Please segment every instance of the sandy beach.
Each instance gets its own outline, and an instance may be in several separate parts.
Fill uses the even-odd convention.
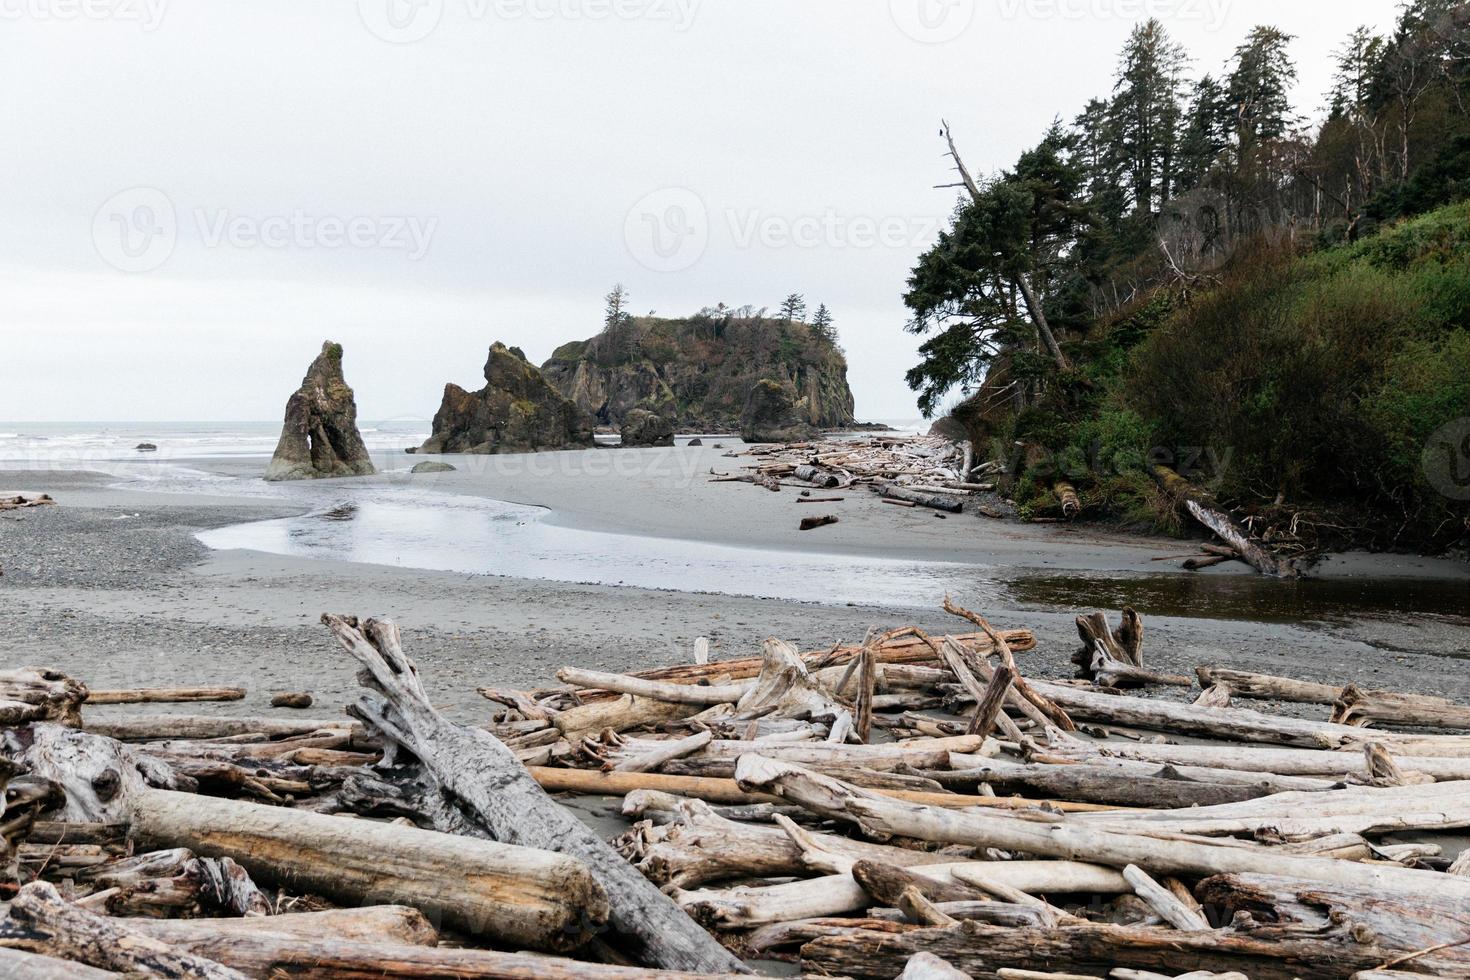
[[[187,460],[188,470],[209,474],[213,493],[154,492],[118,473],[0,470],[3,492],[50,492],[59,506],[6,514],[0,524],[0,647],[6,662],[54,666],[100,687],[227,683],[250,689],[247,703],[190,709],[234,714],[265,710],[271,691],[308,690],[331,712],[357,696],[352,670],[316,620],[323,611],[393,616],[404,627],[407,645],[445,709],[466,720],[485,716],[475,686],[541,686],[564,664],[616,671],[687,659],[696,636],[710,637],[716,657],[748,655],[768,636],[786,637],[807,650],[859,639],[869,627],[916,624],[935,632],[957,627],[924,588],[834,604],[759,597],[761,588],[799,592],[799,582],[743,583],[712,589],[642,588],[595,580],[604,572],[589,553],[584,578],[558,581],[236,549],[211,551],[195,535],[243,525],[300,520],[346,494],[411,495],[418,509],[472,497],[541,506],[547,527],[648,541],[744,548],[752,559],[802,578],[899,559],[922,564],[885,567],[885,575],[970,565],[976,589],[955,595],[1006,628],[1035,628],[1041,641],[1026,666],[1036,676],[1067,676],[1078,612],[1135,604],[1148,620],[1150,664],[1182,672],[1206,662],[1338,683],[1351,682],[1470,697],[1461,659],[1470,647],[1470,621],[1463,616],[1470,575],[1463,565],[1408,557],[1350,556],[1325,563],[1326,581],[1283,586],[1232,570],[1190,575],[1151,558],[1189,550],[1179,542],[1094,529],[998,522],[967,514],[940,520],[926,513],[883,505],[865,490],[815,509],[841,517],[838,525],[801,535],[795,523],[813,510],[793,489],[776,494],[749,485],[710,483],[708,474],[731,472],[743,463],[712,447],[451,458],[455,473],[409,476],[405,469],[422,458],[401,456],[376,478],[295,484],[280,492],[254,479],[259,460]],[[1375,596],[1403,611],[1359,610],[1356,596]]]

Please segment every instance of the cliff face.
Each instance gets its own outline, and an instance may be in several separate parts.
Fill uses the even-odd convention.
[[[472,393],[452,383],[446,385],[441,407],[435,416],[431,438],[418,450],[423,453],[465,453],[490,454],[591,447],[594,442],[590,418],[557,392],[534,366],[528,363],[520,352],[497,343],[491,346],[484,372],[487,387]]]
[[[288,399],[282,433],[265,475],[267,481],[284,481],[374,474],[375,470],[356,424],[356,405],[353,391],[345,382],[342,365],[343,348],[329,340],[310,366],[299,389]]]
[[[838,348],[816,335],[807,325],[754,317],[703,314],[685,319],[640,318],[589,340],[565,344],[542,367],[542,372],[560,393],[602,424],[619,426],[633,408],[646,409],[673,421],[678,429],[736,429],[753,386],[764,380],[775,381],[790,392],[799,419],[817,427],[834,428],[853,424],[854,400],[847,382],[845,357]]]

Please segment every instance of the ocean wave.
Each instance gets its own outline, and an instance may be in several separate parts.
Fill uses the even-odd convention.
[[[8,433],[0,432],[0,439],[14,439],[21,438],[21,434],[17,433]]]

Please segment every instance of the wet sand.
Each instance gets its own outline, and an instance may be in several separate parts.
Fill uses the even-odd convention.
[[[2,472],[0,489],[53,493],[61,506],[10,513],[0,523],[0,661],[55,666],[100,687],[233,683],[252,691],[247,703],[182,709],[226,714],[264,711],[273,690],[312,690],[328,714],[357,696],[353,670],[316,620],[322,611],[389,615],[397,619],[436,699],[457,718],[483,718],[487,707],[475,686],[542,686],[563,664],[618,670],[686,660],[698,635],[712,638],[716,656],[748,655],[768,636],[781,636],[809,649],[860,639],[867,628],[915,623],[938,633],[961,625],[937,610],[943,597],[900,606],[882,596],[847,606],[475,575],[237,551],[208,551],[193,537],[199,530],[299,514],[330,497],[332,480],[275,494],[261,484],[229,481],[207,496],[116,490],[117,476],[54,472]],[[793,530],[798,516],[811,512],[791,489],[775,495],[747,484],[708,484],[707,470],[730,471],[740,464],[714,448],[450,459],[460,472],[429,476],[389,473],[361,483],[416,487],[554,507],[547,519],[561,526],[819,553],[837,564],[867,555],[997,565],[1035,585],[982,608],[997,626],[1035,628],[1041,643],[1024,664],[1036,676],[1066,676],[1076,639],[1072,618],[1096,600],[1134,601],[1149,622],[1148,657],[1160,669],[1183,671],[1210,662],[1334,683],[1358,682],[1470,698],[1470,681],[1459,658],[1470,651],[1470,623],[1463,615],[1375,613],[1367,617],[1314,608],[1311,595],[1275,622],[1218,611],[1209,581],[1255,590],[1261,585],[1232,572],[1196,577],[1182,596],[1156,584],[1180,580],[1149,558],[1190,550],[1176,541],[1139,538],[1087,529],[1001,524],[967,514],[946,521],[880,503],[866,491],[846,491],[844,503],[817,508],[839,514],[843,523],[806,536]],[[1437,575],[1451,602],[1461,588],[1470,613],[1470,573],[1460,564],[1374,557],[1345,560],[1338,575]],[[211,461],[198,466],[228,476],[259,471],[258,463]]]

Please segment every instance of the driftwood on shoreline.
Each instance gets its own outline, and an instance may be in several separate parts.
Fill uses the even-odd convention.
[[[1032,633],[996,630],[984,617],[946,600],[944,609],[978,632],[941,636],[906,627],[807,654],[772,638],[758,656],[711,662],[706,640],[686,663],[628,674],[565,667],[558,686],[529,691],[483,687],[484,726],[457,725],[434,708],[392,622],[323,617],[367,689],[345,718],[292,719],[169,715],[86,718],[87,686],[52,670],[0,672],[0,898],[0,972],[13,976],[368,977],[652,980],[742,973],[741,957],[795,960],[807,974],[1041,980],[1194,976],[1386,980],[1470,974],[1470,857],[1457,851],[1470,817],[1470,713],[1445,699],[1199,666],[1200,696],[1187,679],[1145,667],[1143,617],[1079,616],[1081,680],[1061,683],[1035,677]],[[610,844],[548,793],[603,799],[635,821]],[[209,692],[184,688],[105,695],[116,704],[186,702]],[[1305,718],[1233,707],[1230,697],[1293,701]],[[1066,652],[1049,650],[1047,670],[1065,668]]]

